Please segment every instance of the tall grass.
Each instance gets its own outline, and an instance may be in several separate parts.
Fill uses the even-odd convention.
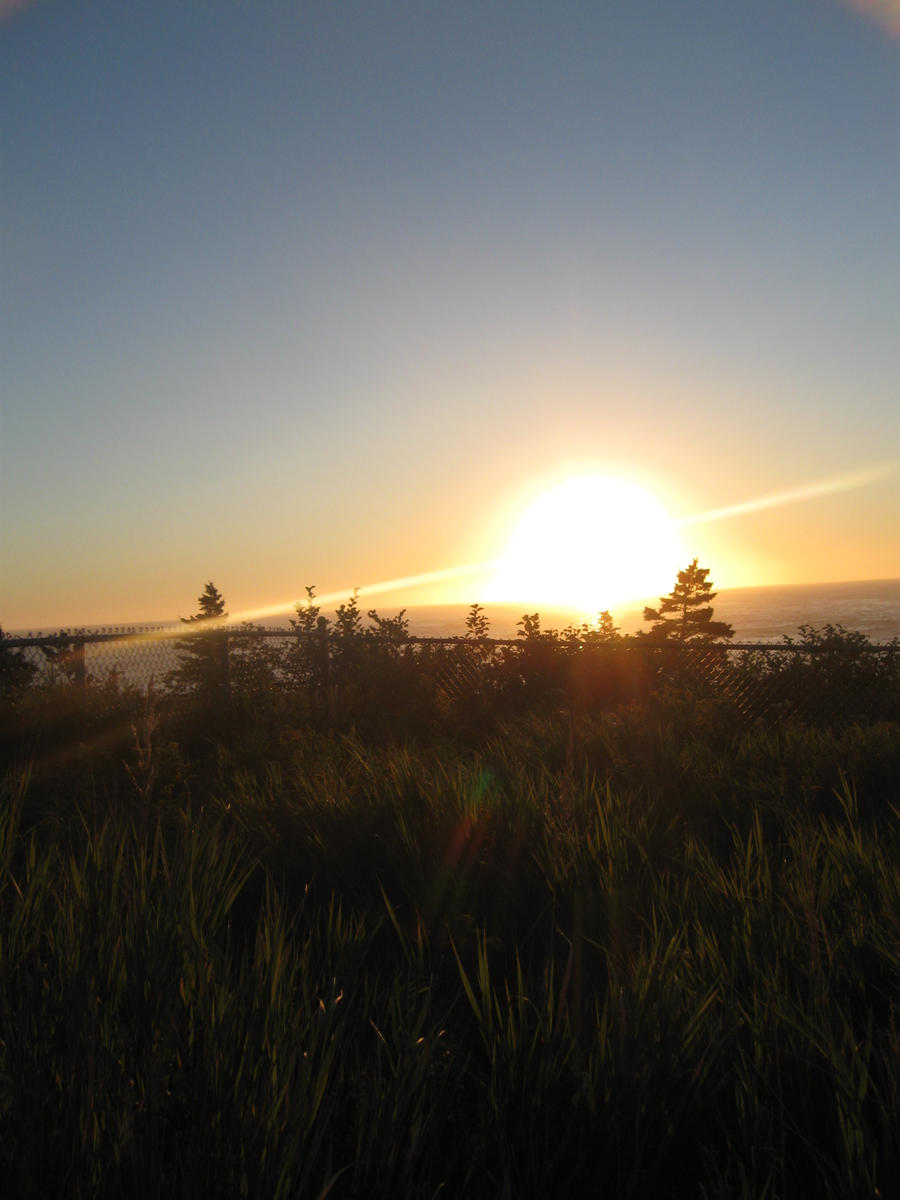
[[[375,747],[353,736],[288,729],[251,751],[252,739],[195,758],[147,726],[116,766],[105,749],[91,786],[37,762],[40,804],[21,761],[6,774],[0,813],[0,1166],[9,1194],[85,1196],[648,1196],[888,1196],[900,1171],[900,810],[895,789],[900,757],[897,726],[730,730],[698,710],[655,720],[626,710],[597,719],[524,718],[501,725],[475,750],[439,743]]]

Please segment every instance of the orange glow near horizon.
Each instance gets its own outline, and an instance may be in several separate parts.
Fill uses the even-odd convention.
[[[315,603],[326,610],[344,602],[356,591],[363,603],[371,597],[389,595],[392,600],[429,585],[450,584],[467,578],[481,593],[478,600],[496,604],[518,604],[579,611],[586,615],[667,594],[678,572],[693,556],[681,543],[679,529],[726,520],[760,511],[775,509],[866,486],[899,472],[900,464],[891,461],[781,492],[672,520],[652,493],[629,481],[606,475],[577,475],[540,495],[520,516],[503,555],[495,560],[466,564],[379,581],[356,587],[332,589],[315,597]],[[297,601],[284,601],[231,613],[226,623],[255,621],[288,613]]]
[[[329,612],[357,592],[364,611],[370,598],[379,597],[390,606],[486,603],[561,610],[591,615],[668,594],[676,575],[695,555],[710,568],[719,587],[753,586],[742,578],[728,577],[728,561],[704,548],[701,539],[682,544],[679,531],[721,524],[869,487],[900,473],[900,461],[889,461],[766,495],[672,519],[652,493],[631,482],[600,474],[576,475],[540,495],[520,513],[501,556],[367,583],[333,587],[315,596],[315,604]],[[217,625],[260,621],[289,614],[299,600],[295,597],[231,610],[226,621],[203,623],[207,631]],[[72,620],[11,623],[13,628],[75,628],[84,626],[85,617]],[[149,636],[164,638],[187,636],[188,630],[176,624]],[[88,613],[86,620],[92,624],[131,624],[136,618],[115,621]],[[829,581],[821,575],[817,580],[756,580],[758,584]],[[494,542],[480,548],[491,554],[501,536],[495,529]],[[174,618],[141,615],[140,623]],[[215,572],[216,581],[225,583],[226,597],[233,589]],[[882,578],[874,574],[844,578]]]

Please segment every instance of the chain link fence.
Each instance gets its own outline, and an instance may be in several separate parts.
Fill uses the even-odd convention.
[[[387,637],[382,630],[365,630],[348,637],[322,626],[316,633],[226,625],[211,631],[193,626],[113,629],[98,632],[64,631],[51,636],[5,637],[0,642],[0,686],[6,691],[67,686],[100,698],[138,692],[171,699],[214,696],[226,704],[301,696],[311,705],[339,706],[348,696],[432,706],[437,716],[490,706],[516,709],[543,703],[587,711],[642,701],[674,691],[727,702],[748,721],[776,722],[792,715],[821,724],[900,718],[900,643],[872,644],[864,636],[826,625],[824,632],[802,628],[803,640],[769,644],[660,644],[636,637],[602,641],[549,634],[513,639]]]

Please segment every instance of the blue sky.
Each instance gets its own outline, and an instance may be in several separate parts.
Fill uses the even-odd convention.
[[[897,393],[900,376],[900,78],[897,37],[857,8],[825,0],[515,4],[162,3],[117,5],[41,0],[12,10],[0,25],[0,241],[3,528],[0,621],[7,626],[165,617],[188,611],[205,578],[213,578],[236,609],[293,599],[314,581],[322,591],[496,558],[524,505],[572,473],[611,473],[644,485],[678,518],[900,460]],[[724,585],[898,576],[898,474],[887,469],[875,482],[695,528],[690,548]],[[467,598],[480,581],[467,580],[418,598]]]

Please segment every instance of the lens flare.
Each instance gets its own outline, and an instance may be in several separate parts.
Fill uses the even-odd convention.
[[[349,587],[314,596],[316,606],[343,603],[355,590],[362,598],[390,592],[411,590],[422,585],[459,578],[493,569],[497,564],[492,562],[456,566],[377,582],[355,587]],[[295,602],[284,602],[279,604],[244,611],[229,618],[231,622],[235,620],[250,620],[281,614],[294,606]]]
[[[856,489],[881,480],[900,470],[900,463],[892,462],[854,472],[785,491],[682,518],[674,522],[679,527],[712,522],[752,512],[781,507],[818,498],[835,493]]]

